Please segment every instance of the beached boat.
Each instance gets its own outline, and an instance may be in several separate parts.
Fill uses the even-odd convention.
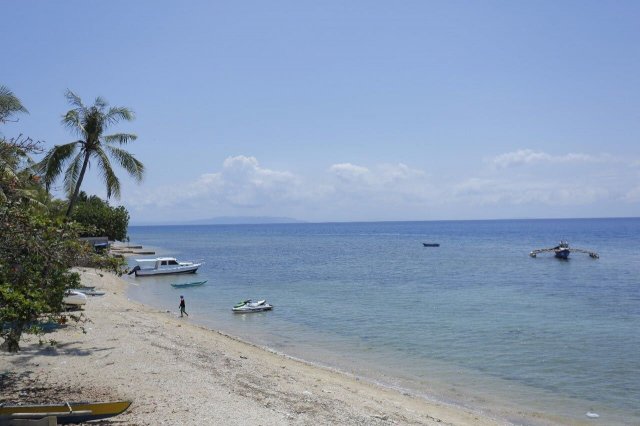
[[[189,287],[200,286],[206,283],[208,281],[206,280],[204,281],[191,282],[181,283],[172,283],[171,286],[175,288],[180,288]]]
[[[232,310],[235,313],[247,313],[267,311],[272,310],[273,306],[267,303],[266,300],[261,300],[257,302],[253,302],[249,299],[244,301],[240,302],[233,307]]]
[[[543,249],[539,249],[531,251],[529,255],[532,257],[537,257],[538,254],[547,252],[554,253],[555,258],[566,260],[569,256],[571,252],[587,253],[590,257],[596,259],[600,256],[595,252],[588,250],[576,248],[570,248],[567,241],[561,241],[557,246]]]
[[[89,288],[82,287],[78,288],[75,288],[71,290],[82,293],[88,296],[101,296],[106,294],[106,292],[101,290],[97,290],[94,288]]]
[[[139,264],[132,269],[128,274],[130,275],[135,273],[136,276],[148,276],[172,274],[182,274],[195,273],[202,264],[201,263],[187,262],[180,262],[176,259],[171,257],[159,257],[161,258],[149,259],[135,259]]]
[[[423,243],[423,246],[426,247],[438,247],[441,245],[438,243]]]
[[[37,420],[47,417],[55,417],[57,424],[80,423],[112,417],[121,414],[131,406],[131,401],[117,401],[115,402],[93,403],[86,402],[33,405],[18,405],[12,406],[0,404],[0,424],[24,424],[18,421]]]
[[[67,290],[64,295],[63,300],[63,304],[68,307],[78,308],[83,305],[87,304],[87,296],[83,293],[73,290]]]

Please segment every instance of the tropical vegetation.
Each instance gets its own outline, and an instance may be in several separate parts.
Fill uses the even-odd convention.
[[[31,157],[43,153],[42,144],[22,135],[7,140],[0,132],[0,343],[0,349],[18,352],[22,336],[26,333],[42,334],[43,325],[68,318],[63,311],[63,299],[65,290],[79,286],[79,274],[72,271],[73,266],[94,266],[118,272],[122,271],[122,260],[95,254],[88,245],[80,241],[79,236],[98,233],[120,240],[125,239],[129,216],[124,207],[112,207],[95,196],[82,195],[75,214],[71,215],[73,202],[79,197],[79,190],[89,159],[95,158],[105,177],[108,195],[120,195],[120,185],[108,161],[107,152],[136,177],[142,177],[143,167],[132,155],[112,144],[122,144],[135,139],[135,135],[121,134],[103,136],[103,129],[123,118],[132,118],[129,110],[121,108],[106,109],[106,103],[99,98],[91,108],[82,107],[79,99],[69,91],[67,95],[78,108],[68,112],[63,120],[69,127],[73,122],[86,138],[49,151],[43,162],[36,164]],[[4,86],[0,86],[0,124],[18,121],[19,115],[29,113],[17,97]],[[48,192],[57,170],[62,170],[62,160],[71,158],[74,147],[81,148],[65,174],[65,187],[75,189],[69,202],[54,199]],[[43,170],[42,164],[49,166]]]
[[[109,240],[116,241],[124,241],[127,236],[129,213],[123,206],[113,207],[96,195],[88,196],[81,191],[78,197],[77,203],[71,217],[75,222],[82,225],[84,230],[81,234],[82,237],[98,236],[106,236]]]

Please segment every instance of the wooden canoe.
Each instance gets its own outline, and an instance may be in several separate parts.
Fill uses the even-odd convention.
[[[46,417],[56,417],[58,424],[79,423],[107,418],[121,414],[131,405],[131,401],[117,401],[115,402],[104,402],[94,403],[86,402],[32,405],[0,405],[0,425],[11,424],[11,420],[26,419],[40,419]]]

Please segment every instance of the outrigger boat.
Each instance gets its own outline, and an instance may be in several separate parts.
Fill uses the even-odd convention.
[[[11,406],[0,404],[0,425],[22,424],[20,420],[39,420],[48,417],[55,417],[57,424],[80,423],[107,418],[118,415],[122,413],[130,407],[132,401],[118,401],[114,402],[92,403],[87,402],[34,405],[13,405]]]
[[[600,256],[595,252],[583,249],[575,248],[570,248],[567,241],[561,241],[558,245],[554,247],[534,250],[530,252],[530,256],[535,258],[538,254],[547,252],[554,253],[555,257],[561,259],[568,259],[571,252],[587,253],[590,257],[596,259]]]
[[[168,257],[161,257],[153,259],[135,259],[139,264],[132,269],[127,275],[135,274],[137,276],[147,276],[173,274],[178,274],[195,273],[202,263],[186,262],[179,262],[176,258]]]
[[[273,306],[267,303],[266,300],[261,300],[257,302],[253,302],[249,299],[244,301],[240,302],[233,307],[232,310],[235,313],[247,313],[267,311],[273,309]]]
[[[426,247],[438,247],[441,245],[438,243],[424,243],[423,241],[423,246]]]
[[[171,286],[175,288],[181,288],[188,287],[199,286],[204,284],[208,281],[206,280],[204,281],[193,282],[181,283],[172,283]]]

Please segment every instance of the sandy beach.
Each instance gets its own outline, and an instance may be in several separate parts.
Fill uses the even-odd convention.
[[[126,296],[126,283],[114,275],[90,269],[82,269],[82,283],[105,290],[107,295],[90,298],[83,311],[89,320],[82,329],[76,326],[66,326],[44,337],[58,342],[55,346],[39,345],[37,338],[30,337],[22,343],[22,351],[17,354],[1,353],[0,371],[3,382],[0,402],[42,403],[56,401],[105,400],[130,400],[134,403],[126,413],[100,424],[153,425],[248,424],[270,425],[293,424],[350,424],[373,425],[406,424],[491,425],[504,423],[464,409],[411,396],[364,381],[351,376],[289,358],[220,333],[191,324],[188,318],[181,318],[174,312],[162,311],[130,301]]]

